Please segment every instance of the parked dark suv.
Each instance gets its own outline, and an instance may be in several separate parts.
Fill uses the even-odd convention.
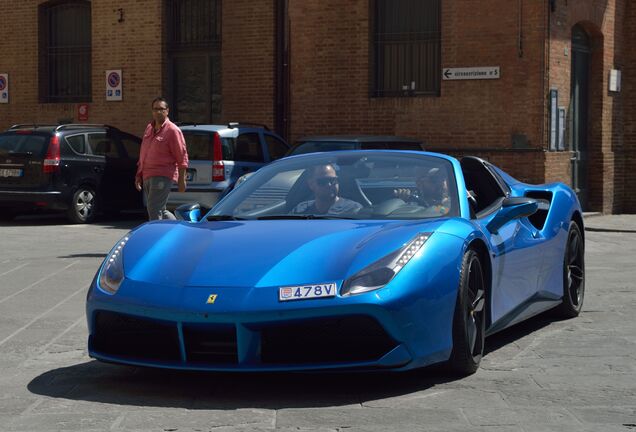
[[[94,219],[98,211],[112,213],[125,209],[143,209],[142,194],[135,189],[134,180],[141,141],[138,137],[125,133],[114,127],[105,125],[66,124],[62,125],[16,125],[0,134],[0,218],[7,220],[19,214],[36,210],[65,211],[69,220],[74,223],[88,223]]]

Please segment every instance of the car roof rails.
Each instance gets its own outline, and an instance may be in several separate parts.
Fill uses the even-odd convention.
[[[177,126],[195,126],[199,125],[199,123],[191,122],[175,122],[173,123]]]
[[[228,128],[232,129],[236,127],[243,126],[251,126],[260,127],[268,131],[270,131],[269,127],[267,125],[259,123],[251,122],[229,122],[228,124]]]
[[[13,124],[8,130],[22,129],[29,128],[50,127],[55,127],[59,125],[55,124]]]
[[[71,129],[96,128],[99,128],[118,129],[114,127],[106,124],[89,124],[73,123],[69,123],[67,124],[58,125],[55,129],[56,132]]]

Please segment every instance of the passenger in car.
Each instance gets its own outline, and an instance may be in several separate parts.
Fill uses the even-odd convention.
[[[394,190],[395,196],[409,203],[411,203],[432,209],[441,215],[448,214],[450,203],[448,180],[444,172],[437,168],[432,168],[416,167],[415,172],[415,178],[416,190],[405,188],[401,188]]]
[[[292,209],[291,214],[316,214],[318,215],[327,214],[337,215],[349,213],[357,213],[363,206],[359,203],[339,196],[339,179],[333,165],[327,164],[309,168],[309,175],[307,179],[307,185],[314,195],[314,199],[302,202]]]

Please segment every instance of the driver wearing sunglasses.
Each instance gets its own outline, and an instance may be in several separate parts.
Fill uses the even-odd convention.
[[[314,195],[314,199],[306,201],[300,203],[292,210],[291,214],[297,214],[336,215],[348,213],[356,213],[363,207],[359,203],[345,198],[339,197],[339,180],[334,166],[329,164],[309,168],[309,175],[307,181],[307,185]]]

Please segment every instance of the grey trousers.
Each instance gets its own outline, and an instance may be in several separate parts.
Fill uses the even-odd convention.
[[[176,219],[172,213],[166,209],[166,206],[172,183],[172,179],[165,177],[156,176],[158,177],[150,177],[143,180],[143,189],[146,200],[146,204],[149,220],[171,219],[172,220]]]

